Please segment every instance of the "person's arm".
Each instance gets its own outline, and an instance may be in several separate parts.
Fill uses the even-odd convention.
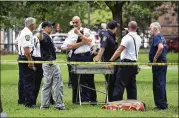
[[[28,60],[28,61],[32,61],[31,53],[29,47],[24,47],[24,53],[26,57]],[[29,62],[28,65],[28,67],[32,69],[34,65],[33,63]]]
[[[158,49],[154,57],[153,61],[154,63],[158,61],[157,60],[161,53],[162,53],[163,49],[164,48],[162,43],[159,43],[157,47],[158,47]]]
[[[68,49],[68,50],[75,49],[85,44],[83,43],[85,42],[78,42],[80,43],[75,43],[69,44],[67,45]]]
[[[111,58],[110,61],[114,61],[119,57],[121,53],[125,48],[123,45],[120,45],[119,47],[115,52]]]
[[[96,62],[100,61],[103,54],[105,50],[105,48],[100,48],[100,49],[96,57],[95,61],[98,61]]]
[[[80,39],[87,45],[90,45],[92,41],[91,39],[87,38],[87,35],[86,34],[84,35],[80,33],[80,31],[75,28],[74,30],[74,34],[75,32],[78,36],[79,34]]]

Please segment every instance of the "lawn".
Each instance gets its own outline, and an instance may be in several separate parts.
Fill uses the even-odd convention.
[[[46,110],[34,109],[30,109],[26,108],[22,105],[18,105],[17,102],[18,97],[17,93],[18,73],[18,69],[17,65],[10,65],[5,64],[1,65],[1,93],[3,109],[8,115],[10,117],[177,117],[178,111],[178,70],[168,70],[167,75],[167,97],[168,101],[169,109],[164,111],[153,111],[152,109],[154,106],[152,87],[152,76],[151,69],[142,69],[140,73],[137,76],[138,101],[139,100],[143,101],[146,104],[147,108],[146,112],[123,111],[109,111],[101,109],[101,105],[92,106],[90,105],[83,105],[81,106],[77,105],[73,105],[71,101],[71,97],[72,93],[70,88],[67,87],[68,76],[67,71],[67,67],[64,65],[60,65],[61,70],[62,72],[62,76],[64,83],[64,97],[65,105],[71,110],[65,111],[57,111],[52,105],[50,109]],[[103,75],[95,75],[95,84],[97,89],[100,90],[105,91],[104,88],[104,79]],[[178,54],[168,54],[167,57],[170,63],[171,62],[178,62]],[[14,55],[8,55],[4,56],[0,56],[2,60],[16,60],[16,56]],[[139,62],[148,62],[148,58],[147,54],[143,54],[139,55]],[[98,101],[103,102],[105,97],[103,94],[99,93],[98,92],[97,97]],[[59,55],[57,56],[59,60],[64,60],[65,56],[66,55]],[[40,105],[40,95],[39,93],[37,105]],[[124,94],[124,99],[126,99],[126,94]]]

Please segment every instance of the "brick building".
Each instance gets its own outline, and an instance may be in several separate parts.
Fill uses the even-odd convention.
[[[166,12],[158,18],[158,22],[160,23],[162,28],[161,31],[164,35],[166,39],[171,39],[169,38],[177,37],[179,32],[178,30],[179,30],[178,26],[179,27],[178,21],[179,23],[178,14],[178,10],[177,5],[169,3],[168,3],[163,5],[160,7],[165,8],[163,9],[167,11]]]

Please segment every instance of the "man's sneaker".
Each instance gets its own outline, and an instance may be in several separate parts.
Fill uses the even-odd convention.
[[[56,107],[56,109],[61,110],[70,110],[64,106],[61,107]]]

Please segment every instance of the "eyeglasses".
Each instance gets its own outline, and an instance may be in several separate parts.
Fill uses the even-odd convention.
[[[78,22],[71,22],[74,24],[78,24]]]

